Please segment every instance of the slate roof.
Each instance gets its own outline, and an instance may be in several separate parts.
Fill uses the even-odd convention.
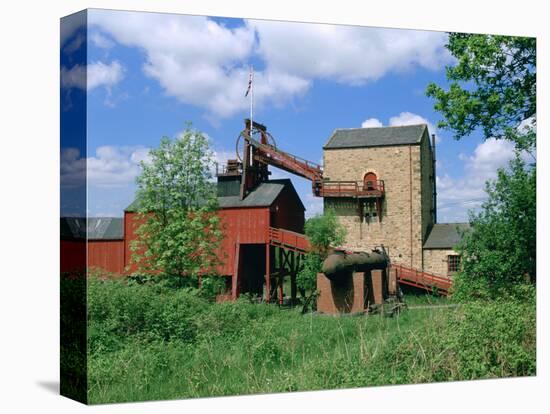
[[[395,126],[387,127],[367,128],[336,129],[331,136],[323,148],[328,149],[355,148],[384,146],[407,145],[419,144],[425,132],[428,133],[426,124],[417,124],[419,125]]]
[[[290,179],[279,179],[275,180],[271,180],[262,183],[251,192],[241,201],[239,195],[231,196],[219,196],[218,198],[219,208],[257,207],[267,207],[273,204],[273,203],[285,187],[294,193],[300,204],[305,209],[305,208],[292,183]],[[127,212],[135,212],[139,207],[139,200],[135,199],[125,210]]]
[[[85,239],[87,234],[88,240],[118,240],[123,239],[123,218],[101,217],[95,217],[86,219],[82,217],[61,217],[60,227],[61,239]]]
[[[112,240],[123,239],[123,218],[101,217],[95,217],[93,218],[88,218],[88,239],[93,240]]]
[[[80,217],[61,217],[60,222],[60,235],[61,239],[85,239],[86,235],[86,218]]]
[[[218,200],[220,208],[253,207],[266,207],[272,205],[273,203],[286,186],[293,192],[303,208],[305,208],[294,188],[290,179],[279,179],[277,180],[271,180],[262,183],[250,193],[242,200],[237,196],[218,197]]]
[[[428,249],[435,249],[452,248],[460,242],[461,238],[461,232],[466,231],[470,228],[468,223],[438,223],[433,226],[423,248]]]

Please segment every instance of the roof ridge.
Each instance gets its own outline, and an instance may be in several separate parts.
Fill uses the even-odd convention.
[[[359,130],[364,129],[381,129],[396,128],[400,128],[418,126],[427,126],[427,124],[425,123],[417,123],[419,124],[398,125],[392,125],[377,127],[364,127],[344,128],[337,128],[333,131]]]
[[[417,145],[421,143],[428,129],[427,123],[420,123],[416,124],[374,127],[342,128],[335,129],[330,138],[322,149],[356,148],[384,146],[411,145]]]

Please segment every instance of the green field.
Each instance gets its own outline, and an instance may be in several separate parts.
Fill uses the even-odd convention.
[[[390,319],[379,315],[334,317],[312,313],[302,315],[299,309],[286,309],[273,305],[247,303],[243,300],[232,303],[215,304],[203,299],[195,289],[177,289],[161,284],[129,284],[123,281],[103,281],[91,279],[88,286],[89,320],[88,340],[89,397],[90,403],[99,403],[325,389],[531,375],[535,375],[535,312],[534,299],[467,304],[454,307],[423,306],[447,304],[447,300],[428,296],[408,296],[411,308]]]

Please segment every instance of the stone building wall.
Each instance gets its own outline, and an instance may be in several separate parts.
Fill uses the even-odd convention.
[[[424,271],[438,275],[443,276],[448,276],[448,255],[458,255],[455,251],[451,249],[423,249],[424,263]]]
[[[384,180],[386,193],[382,205],[382,219],[360,220],[356,201],[352,199],[324,198],[324,209],[333,208],[340,220],[347,230],[347,237],[344,248],[367,250],[382,244],[388,248],[392,262],[421,269],[423,260],[422,247],[430,223],[428,219],[431,207],[431,188],[429,184],[429,175],[425,164],[431,161],[431,154],[426,146],[427,133],[419,145],[406,145],[360,148],[324,149],[324,176],[331,181],[362,181],[366,172],[374,172],[380,180]],[[421,160],[421,148],[424,153]],[[428,207],[424,206],[428,202]]]

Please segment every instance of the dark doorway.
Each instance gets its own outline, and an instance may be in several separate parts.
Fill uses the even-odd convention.
[[[377,177],[375,173],[371,172],[368,173],[364,175],[364,190],[377,190],[378,188],[377,181]]]
[[[244,293],[256,294],[260,297],[263,293],[263,289],[266,265],[265,256],[266,256],[264,244],[240,244],[242,265],[241,270],[240,292]]]

